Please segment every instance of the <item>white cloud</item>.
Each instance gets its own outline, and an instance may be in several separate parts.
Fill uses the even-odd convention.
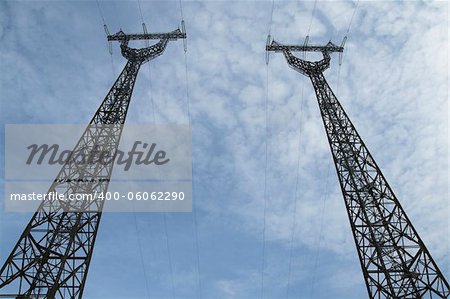
[[[188,67],[194,146],[194,189],[198,211],[200,255],[205,293],[216,298],[252,298],[259,295],[265,155],[265,121],[266,71],[264,47],[269,24],[271,2],[182,2],[188,29]],[[339,98],[391,184],[408,214],[440,266],[448,277],[448,242],[442,242],[448,235],[448,141],[447,102],[448,66],[447,61],[448,45],[446,4],[436,2],[424,3],[375,1],[361,1],[350,32],[340,76]],[[353,298],[366,295],[346,214],[318,109],[310,81],[288,67],[281,54],[272,54],[269,67],[269,131],[267,237],[267,298],[284,297],[289,256],[298,155],[300,155],[300,179],[293,266],[292,293],[307,298],[312,272],[316,271],[315,298]],[[27,121],[22,112],[42,123],[51,115],[60,123],[72,118],[78,122],[88,119],[106,92],[111,80],[111,68],[95,6],[85,3],[78,17],[65,3],[52,8],[44,4],[13,10],[14,31],[3,30],[3,39],[8,41],[2,51],[2,65],[11,70],[6,78],[2,74],[2,90],[17,89],[7,93],[9,102],[1,105],[11,111],[6,121]],[[170,42],[166,53],[152,62],[152,87],[150,91],[147,65],[142,68],[130,109],[129,122],[152,122],[150,92],[153,96],[158,122],[187,123],[183,52],[181,42]],[[302,43],[307,32],[314,2],[276,1],[271,32],[275,40],[288,43]],[[310,34],[310,43],[327,42],[331,35],[338,44],[347,30],[355,2],[318,2]],[[112,4],[101,2],[112,33],[121,26],[128,31],[140,30],[137,8],[127,2]],[[157,3],[158,10],[152,9],[153,2],[142,1],[148,27],[160,31],[173,29],[179,22],[175,2]],[[195,260],[181,256],[174,260],[175,268],[189,277],[188,285],[195,285],[195,274],[183,267],[195,266]],[[125,248],[110,233],[107,238],[99,239],[98,248]],[[337,89],[337,54],[326,76],[332,88]],[[230,249],[248,250],[254,253],[245,260],[230,258]],[[158,261],[146,256],[146,265],[158,272],[158,265],[166,271],[161,252]],[[69,16],[77,29],[57,33],[59,28],[70,25],[65,16]],[[114,44],[116,73],[123,61]],[[153,281],[160,295],[169,286],[160,281]],[[159,242],[154,232],[144,237],[147,243]],[[103,223],[101,232],[112,230],[113,221]],[[96,265],[94,277],[101,277],[102,265]],[[53,40],[43,39],[41,30],[53,35]],[[185,243],[172,240],[174,248],[183,248]],[[50,57],[44,52],[51,44],[54,48]],[[181,220],[175,214],[171,219],[176,226]],[[114,259],[129,258],[126,254],[116,254]],[[46,18],[36,15],[44,7]],[[187,298],[196,296],[193,288],[192,293],[185,292]],[[301,144],[298,153],[298,138],[301,127]],[[303,98],[303,109],[300,124],[300,106]],[[85,15],[96,19],[83,21]],[[40,24],[43,19],[54,22]],[[16,39],[13,32],[23,35]],[[71,55],[60,55],[64,50]],[[36,28],[29,32],[23,28]]]

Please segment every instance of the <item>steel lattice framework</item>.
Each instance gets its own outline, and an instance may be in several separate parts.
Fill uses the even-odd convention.
[[[7,298],[81,298],[82,296],[102,212],[104,202],[99,200],[71,202],[59,201],[43,201],[29,222],[0,271],[0,297]],[[107,152],[113,157],[117,150],[137,75],[142,64],[163,54],[169,40],[186,37],[186,33],[178,29],[169,33],[160,33],[138,39],[161,39],[158,43],[146,48],[136,49],[128,47],[128,41],[142,35],[127,35],[120,31],[113,36],[120,36],[122,56],[129,60],[106,96],[79,140],[66,164],[62,168],[48,191],[66,195],[79,193],[88,194],[99,194],[107,191],[113,167],[113,159],[108,163],[78,163],[77,157],[96,152]]]
[[[290,67],[310,78],[315,91],[342,192],[369,296],[371,299],[392,298],[447,298],[450,294],[450,287],[412,224],[372,156],[327,82],[323,74],[330,64],[330,52],[342,52],[343,48],[330,43],[325,46],[285,46],[269,39],[266,47],[266,51],[275,51],[283,53]],[[323,59],[315,62],[303,60],[294,56],[291,51],[318,51],[323,53]]]

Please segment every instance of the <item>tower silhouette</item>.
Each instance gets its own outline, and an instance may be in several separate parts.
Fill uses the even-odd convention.
[[[338,177],[368,293],[371,299],[392,298],[410,299],[415,298],[447,298],[450,294],[450,287],[403,209],[401,205],[363,141],[326,80],[323,73],[330,65],[330,53],[335,52],[343,53],[344,48],[329,42],[326,46],[298,45],[283,45],[272,40],[269,35],[266,47],[267,51],[282,52],[291,68],[310,78],[315,91],[322,119]],[[307,51],[322,52],[323,59],[313,62],[304,60],[294,56],[291,51]]]
[[[104,200],[58,201],[43,201],[29,222],[0,271],[0,298],[81,298],[85,284],[104,204]],[[81,163],[78,159],[81,155],[88,156],[97,153],[108,153],[109,157],[114,157],[119,144],[135,82],[140,68],[144,63],[162,54],[170,40],[186,39],[186,34],[182,23],[183,32],[179,29],[168,33],[149,33],[128,35],[121,31],[108,37],[108,41],[119,41],[122,55],[127,59],[127,63],[96,112],[73,150],[71,155],[60,171],[50,187],[48,193],[55,192],[67,196],[71,194],[103,194],[107,191],[113,168],[114,158],[105,163]],[[128,46],[129,40],[149,40],[159,38],[159,43],[140,49],[135,49]]]

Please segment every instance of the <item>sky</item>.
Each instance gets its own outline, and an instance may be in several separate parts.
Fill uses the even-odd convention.
[[[338,45],[347,34],[348,38],[341,67],[335,54],[325,76],[379,165],[420,235],[445,276],[450,277],[449,249],[448,106],[448,7],[447,1],[360,1],[348,32],[349,25],[356,5],[355,1],[298,1],[275,1],[272,14],[272,1],[182,1],[182,13],[188,32],[186,57],[181,41],[170,42],[164,54],[140,69],[127,119],[128,124],[175,123],[192,125],[194,213],[167,213],[165,222],[162,213],[105,213],[101,222],[83,298],[348,298],[367,298],[367,293],[312,85],[307,78],[288,67],[282,54],[273,53],[267,66],[264,49],[268,31],[278,42],[302,45],[307,34],[311,44],[325,44],[331,39]],[[2,124],[87,124],[126,62],[115,43],[110,57],[103,27],[103,17],[110,31],[141,32],[141,15],[137,1],[65,1],[1,1],[0,6],[0,102]],[[141,1],[142,16],[149,31],[163,32],[177,29],[181,20],[179,1]],[[0,261],[2,265],[32,214],[6,212],[0,211]],[[4,187],[4,130],[1,135],[1,193]],[[261,293],[261,264],[264,268],[263,297]],[[264,221],[265,225],[265,259],[262,258]],[[265,188],[267,206],[264,218]]]

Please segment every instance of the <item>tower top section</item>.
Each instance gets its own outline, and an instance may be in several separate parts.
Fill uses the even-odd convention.
[[[343,46],[338,46],[333,43],[330,41],[325,45],[324,46],[314,45],[307,45],[306,43],[303,45],[284,45],[277,42],[273,40],[270,43],[270,38],[268,39],[269,43],[266,46],[266,51],[272,51],[277,52],[290,51],[313,52],[343,52],[344,48]]]
[[[181,22],[182,29],[179,28],[170,32],[162,33],[148,33],[144,24],[144,32],[141,34],[126,34],[121,30],[116,33],[111,35],[106,27],[107,39],[110,44],[110,50],[112,41],[119,41],[121,45],[120,45],[122,54],[127,60],[137,62],[141,64],[153,59],[162,54],[167,46],[168,41],[183,39],[185,52],[186,50],[186,40],[187,36],[185,28],[184,21]],[[135,49],[127,46],[130,40],[154,40],[152,39],[161,40],[150,47],[147,42],[147,47],[139,49]]]
[[[307,76],[317,75],[321,73],[330,66],[330,53],[334,52],[338,52],[340,57],[339,62],[340,64],[342,60],[342,55],[346,39],[345,37],[340,47],[330,41],[325,45],[322,46],[318,45],[308,45],[308,36],[303,45],[287,45],[281,44],[273,40],[270,35],[268,35],[266,45],[266,64],[269,60],[269,51],[278,52],[282,52],[284,55],[290,67]],[[309,52],[321,52],[323,55],[323,59],[319,61],[309,61],[297,57],[292,54],[293,51],[299,51],[304,53]]]
[[[107,36],[108,41],[119,41],[122,43],[126,43],[131,40],[150,40],[154,39],[165,40],[165,39],[169,40],[186,39],[187,35],[185,31],[184,32],[178,28],[172,32],[164,33],[153,33],[131,34],[126,34],[121,30],[114,34]]]

